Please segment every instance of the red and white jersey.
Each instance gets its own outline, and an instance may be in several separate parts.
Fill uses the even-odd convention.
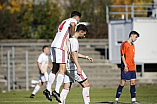
[[[66,68],[68,70],[76,70],[77,68],[73,60],[72,56],[72,52],[77,52],[77,56],[78,55],[79,47],[79,43],[77,39],[75,38],[70,38],[69,41],[70,41],[68,47],[69,47],[68,50],[69,50],[68,55],[68,62]]]
[[[70,30],[71,23],[74,22],[76,26],[77,22],[75,19],[71,18],[68,19],[67,19],[63,21],[62,22],[59,26],[57,30],[56,36],[55,37],[51,45],[51,47],[55,47],[63,50],[68,51],[68,45],[67,47],[68,43]]]

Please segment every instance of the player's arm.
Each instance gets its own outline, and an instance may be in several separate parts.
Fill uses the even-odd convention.
[[[71,35],[73,36],[75,32],[75,22],[71,22]]]
[[[91,57],[83,55],[84,54],[78,53],[78,57],[81,58],[83,58],[89,60],[91,62],[93,62],[93,59]]]
[[[77,68],[77,74],[82,75],[82,70],[79,64],[77,55],[77,51],[73,51],[72,53],[72,57],[75,64]]]
[[[128,68],[126,62],[124,55],[122,56],[121,57],[125,67],[124,68],[124,72],[127,73],[128,72]]]
[[[48,63],[48,67],[51,71],[52,69],[52,68]]]
[[[42,71],[41,66],[39,62],[37,62],[37,65],[40,70],[42,74],[44,74],[43,69]]]

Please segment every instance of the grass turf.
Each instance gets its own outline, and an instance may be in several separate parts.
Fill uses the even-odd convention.
[[[58,104],[54,98],[52,102],[48,101],[42,93],[42,91],[40,91],[36,94],[35,98],[29,98],[29,95],[30,97],[32,91],[12,91],[4,93],[0,92],[0,104]],[[112,104],[115,98],[116,88],[92,88],[90,89],[90,93],[91,103],[89,104]],[[136,97],[138,101],[144,104],[157,104],[157,85],[151,85],[149,86],[138,86],[136,87],[137,97]],[[67,97],[66,104],[83,104],[82,93],[82,88],[72,88]],[[130,91],[129,86],[125,87],[124,86],[122,94],[119,100],[119,104],[131,104]]]

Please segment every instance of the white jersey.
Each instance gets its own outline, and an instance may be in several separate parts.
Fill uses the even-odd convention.
[[[63,50],[68,51],[68,45],[67,47],[69,38],[69,33],[71,32],[70,29],[71,23],[74,22],[76,26],[77,22],[76,19],[70,18],[68,19],[67,19],[63,21],[62,22],[59,26],[57,30],[56,36],[55,37],[51,45],[51,47],[55,47]]]
[[[40,64],[40,67],[43,67],[43,65],[48,65],[48,60],[49,62],[48,57],[48,55],[46,55],[43,53],[41,53],[38,58],[37,62],[41,63]],[[40,68],[39,70],[39,74],[41,74]]]
[[[70,38],[69,41],[68,49],[69,49],[68,55],[68,59],[67,70],[76,70],[77,68],[75,64],[74,63],[72,56],[72,52],[77,51],[77,55],[78,54],[79,48],[79,44],[77,39],[75,38]]]

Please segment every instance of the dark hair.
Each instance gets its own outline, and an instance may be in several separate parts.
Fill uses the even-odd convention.
[[[45,51],[43,50],[49,46],[45,45],[42,47],[42,51],[44,52]]]
[[[71,17],[77,16],[81,17],[81,13],[77,11],[73,11],[71,14]]]
[[[131,31],[129,35],[130,38],[131,34],[135,34],[139,37],[140,36],[138,32],[134,31]]]
[[[82,31],[87,32],[88,32],[88,30],[86,26],[82,24],[79,24],[77,27],[76,32],[78,32],[82,30]]]

